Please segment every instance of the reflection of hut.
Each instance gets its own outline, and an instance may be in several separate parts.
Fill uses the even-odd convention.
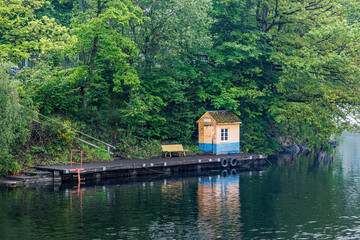
[[[240,127],[241,121],[238,116],[231,112],[225,111],[208,111],[197,121],[199,128],[199,149],[204,152],[213,154],[217,155],[222,154],[235,154],[240,152]]]
[[[198,189],[197,193],[198,199],[198,227],[200,234],[209,239],[242,239],[242,231],[224,231],[224,229],[230,229],[235,230],[241,228],[241,213],[240,192],[239,175],[224,178],[204,179],[198,184]]]

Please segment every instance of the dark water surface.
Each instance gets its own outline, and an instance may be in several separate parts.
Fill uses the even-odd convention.
[[[334,156],[329,156],[323,153],[308,153],[297,156],[285,155],[278,159],[277,163],[259,172],[228,173],[227,178],[225,172],[211,172],[196,176],[175,176],[149,177],[145,179],[134,179],[128,182],[110,181],[106,184],[86,185],[79,190],[70,185],[57,187],[51,186],[33,188],[13,189],[0,188],[0,239],[150,239],[360,239],[360,135],[346,133],[341,138],[340,145],[334,152]]]

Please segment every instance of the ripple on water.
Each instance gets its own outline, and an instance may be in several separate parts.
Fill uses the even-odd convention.
[[[318,222],[317,221],[308,221],[309,224],[313,224]]]

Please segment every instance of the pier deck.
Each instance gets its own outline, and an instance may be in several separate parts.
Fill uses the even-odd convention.
[[[224,168],[221,163],[222,159],[226,158],[230,160],[234,158],[238,160],[238,162],[235,167],[242,167],[259,160],[266,162],[267,155],[250,154],[246,153],[239,153],[241,154],[221,155],[199,155],[180,157],[144,159],[128,160],[116,160],[109,162],[83,163],[81,168],[84,170],[80,173],[88,179],[98,179],[130,176],[152,174],[161,174],[175,172],[199,170],[216,169]],[[58,180],[65,181],[74,180],[73,175],[75,174],[70,170],[80,168],[80,164],[75,164],[71,167],[70,165],[63,165],[41,166],[35,167],[39,170],[53,172],[54,176]]]

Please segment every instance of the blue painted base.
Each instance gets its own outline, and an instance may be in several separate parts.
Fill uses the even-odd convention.
[[[199,143],[199,150],[207,153],[212,153],[212,144],[203,143]]]
[[[240,143],[238,142],[234,143],[225,143],[215,144],[199,143],[199,149],[200,151],[209,152],[213,153],[214,155],[229,154],[236,154],[240,153]]]

